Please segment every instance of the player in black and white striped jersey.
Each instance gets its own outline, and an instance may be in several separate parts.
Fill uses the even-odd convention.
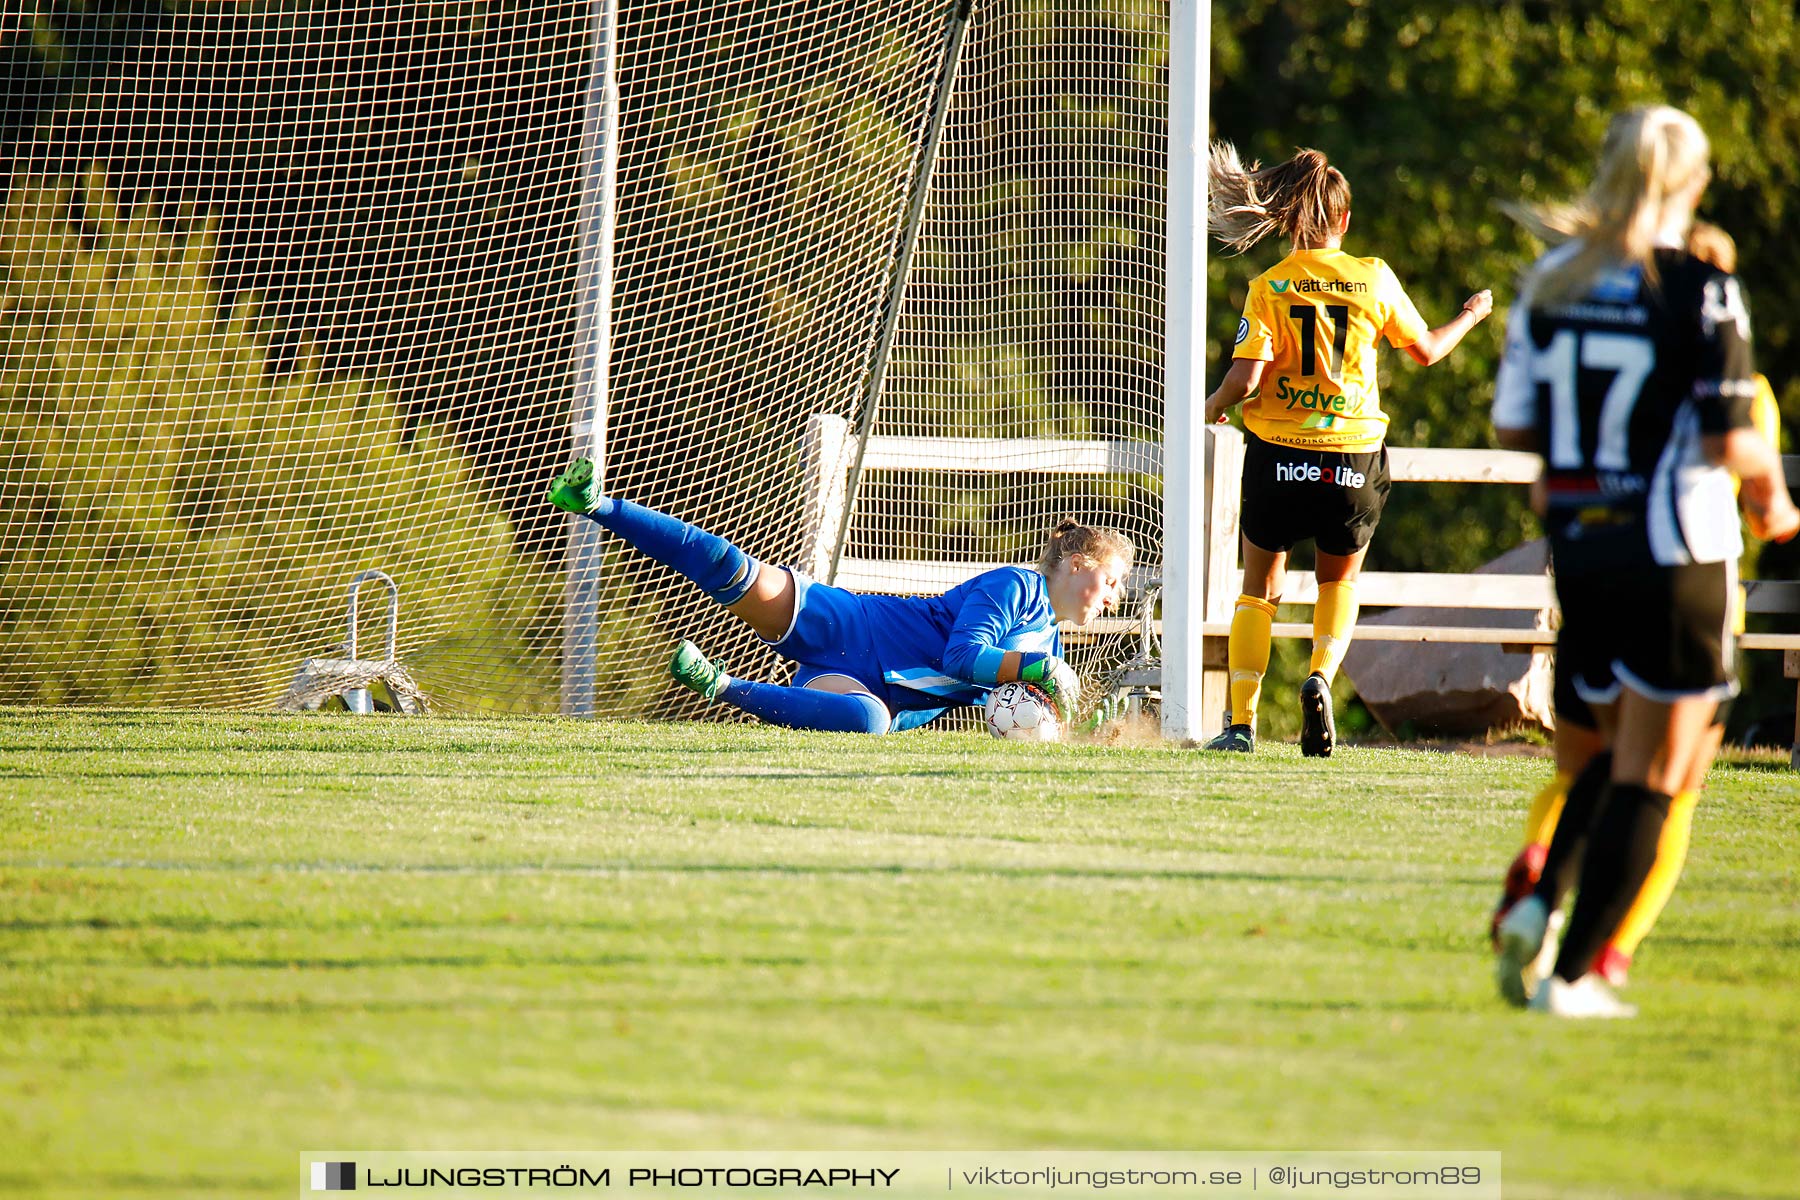
[[[1513,904],[1535,889],[1549,860],[1549,851],[1565,812],[1572,823],[1569,830],[1585,834],[1599,791],[1610,775],[1610,758],[1587,706],[1560,680],[1556,695],[1558,731],[1555,774],[1533,798],[1525,818],[1523,846],[1506,873],[1501,899],[1491,917],[1490,933],[1497,946],[1499,922]],[[1655,863],[1620,925],[1597,958],[1593,969],[1614,988],[1625,984],[1638,946],[1653,928],[1680,877],[1686,859],[1693,815],[1703,792],[1696,785],[1675,794],[1658,846]],[[1696,221],[1688,233],[1687,251],[1728,274],[1736,272],[1738,257],[1735,241],[1723,229],[1704,221]],[[1752,421],[1772,447],[1781,447],[1780,416],[1772,386],[1764,375],[1756,374]],[[1560,868],[1572,862],[1571,838],[1567,834],[1558,847]],[[1541,516],[1544,512],[1541,479],[1533,489],[1533,510]],[[1745,614],[1741,595],[1736,611],[1736,631],[1741,633]],[[1554,958],[1554,948],[1542,957]],[[1562,870],[1565,881],[1573,871]]]
[[[1536,891],[1513,905],[1500,924],[1497,975],[1507,999],[1567,1017],[1631,1015],[1589,970],[1649,872],[1673,796],[1697,787],[1718,747],[1722,703],[1736,692],[1732,626],[1736,560],[1742,551],[1731,474],[1742,478],[1742,501],[1754,533],[1785,541],[1800,525],[1775,453],[1750,422],[1754,389],[1750,319],[1736,278],[1686,252],[1686,236],[1709,175],[1707,138],[1690,116],[1660,105],[1623,112],[1609,128],[1595,182],[1584,201],[1558,209],[1514,211],[1524,224],[1557,245],[1532,268],[1513,313],[1493,408],[1501,443],[1544,455],[1548,531],[1563,621],[1557,649],[1559,687],[1584,702],[1612,760],[1591,822],[1564,819]],[[1535,988],[1523,974],[1542,946],[1549,914],[1568,881],[1556,859],[1579,859],[1580,892],[1552,975]]]

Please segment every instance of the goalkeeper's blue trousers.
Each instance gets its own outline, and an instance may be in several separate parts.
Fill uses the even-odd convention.
[[[836,693],[799,686],[785,686],[734,679],[718,694],[720,699],[769,723],[789,728],[858,733],[879,734],[888,732],[892,721],[885,705],[868,693]],[[820,674],[803,670],[798,679]]]
[[[651,558],[681,573],[719,604],[729,606],[746,596],[759,575],[761,565],[727,540],[674,517],[631,502],[603,497],[587,516]]]

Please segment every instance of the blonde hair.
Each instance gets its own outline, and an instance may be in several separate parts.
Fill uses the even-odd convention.
[[[1566,302],[1586,294],[1603,272],[1621,265],[1638,265],[1652,287],[1658,282],[1653,256],[1659,238],[1678,221],[1691,220],[1692,204],[1710,174],[1708,138],[1689,114],[1661,105],[1632,108],[1613,117],[1603,143],[1595,179],[1584,197],[1574,203],[1543,206],[1504,204],[1504,210],[1533,234],[1552,244],[1578,242],[1574,252],[1543,271],[1531,284],[1532,302]]]
[[[1208,231],[1235,254],[1246,251],[1272,232],[1280,231],[1299,244],[1321,245],[1336,233],[1350,206],[1351,192],[1344,175],[1318,150],[1302,148],[1288,161],[1263,169],[1257,161],[1245,168],[1236,149],[1227,142],[1214,142],[1209,155]]]
[[[1738,251],[1734,239],[1719,226],[1704,221],[1696,221],[1689,232],[1687,243],[1688,253],[1728,274],[1735,274],[1738,262]]]
[[[1083,525],[1072,519],[1064,519],[1050,532],[1038,564],[1040,572],[1048,576],[1059,562],[1074,556],[1080,556],[1094,563],[1101,563],[1116,557],[1129,570],[1135,553],[1135,545],[1125,534],[1112,529]]]

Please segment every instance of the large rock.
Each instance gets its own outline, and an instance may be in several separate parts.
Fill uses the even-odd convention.
[[[1405,643],[1354,641],[1343,666],[1361,699],[1390,733],[1409,722],[1416,733],[1435,735],[1469,735],[1532,723],[1546,730],[1553,728],[1551,655],[1509,652],[1497,645],[1454,643]],[[1406,607],[1363,618],[1360,624],[1549,629],[1547,616],[1524,611]],[[1546,570],[1547,546],[1541,539],[1520,547],[1478,569],[1481,574],[1534,574]]]

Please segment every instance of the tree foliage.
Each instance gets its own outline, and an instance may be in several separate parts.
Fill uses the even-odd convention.
[[[544,655],[528,652],[559,633],[560,578],[514,550],[511,523],[484,492],[472,461],[443,426],[408,422],[403,408],[374,378],[321,372],[317,353],[304,348],[291,367],[270,365],[275,328],[252,295],[226,305],[212,275],[217,242],[209,217],[192,212],[165,217],[147,203],[127,211],[96,170],[85,179],[16,180],[0,225],[0,506],[5,526],[0,556],[0,703],[270,703],[306,654],[334,654],[344,635],[344,584],[358,569],[383,568],[402,586],[402,648],[425,689],[457,707],[545,708],[557,687]],[[466,653],[471,646],[512,648],[511,658]],[[361,631],[368,657],[376,656],[373,620]]]

